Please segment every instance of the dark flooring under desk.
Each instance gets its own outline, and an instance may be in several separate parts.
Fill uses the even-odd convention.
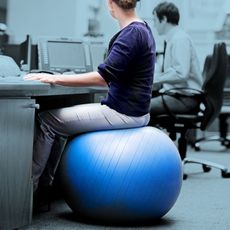
[[[230,223],[229,219],[230,215],[230,179],[225,179],[221,178],[220,171],[216,169],[212,169],[210,173],[203,173],[200,165],[189,164],[185,166],[185,170],[189,175],[188,179],[183,182],[181,193],[175,205],[162,219],[159,223],[153,226],[143,226],[131,227],[123,226],[118,227],[110,226],[96,225],[78,220],[73,220],[72,212],[65,203],[64,201],[58,200],[53,204],[50,212],[38,214],[33,217],[33,221],[31,225],[20,229],[21,230],[51,230],[88,229],[129,229],[180,230],[192,230],[196,229],[205,230],[230,230]],[[225,165],[230,171],[230,149],[227,150],[222,147],[216,142],[201,144],[202,151],[196,152],[189,147],[188,156],[195,158],[199,158],[204,159]]]

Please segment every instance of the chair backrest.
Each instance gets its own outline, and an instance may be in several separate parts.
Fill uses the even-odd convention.
[[[226,44],[222,42],[223,43],[217,43],[214,45],[213,54],[207,56],[205,62],[203,72],[204,81],[202,89],[203,89],[205,96],[205,104],[204,119],[201,124],[201,130],[205,130],[214,120],[219,114],[222,106],[223,100],[223,93],[225,84],[226,76],[227,78],[228,57],[226,48]]]

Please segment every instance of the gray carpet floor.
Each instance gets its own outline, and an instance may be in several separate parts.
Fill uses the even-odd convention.
[[[110,229],[139,229],[170,230],[230,230],[230,179],[226,179],[222,178],[219,170],[213,169],[207,173],[203,173],[201,165],[187,164],[184,169],[188,176],[187,180],[183,180],[182,189],[177,201],[170,211],[157,223],[146,226],[107,226],[85,221],[74,216],[72,212],[63,200],[59,199],[52,204],[52,208],[50,212],[42,213],[33,216],[33,220],[31,225],[20,229],[21,230],[55,230],[88,229]],[[190,157],[203,159],[225,165],[230,171],[230,149],[226,149],[216,142],[207,142],[201,145],[202,151],[196,152],[189,147],[187,156]]]

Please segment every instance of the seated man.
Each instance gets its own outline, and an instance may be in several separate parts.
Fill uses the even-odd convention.
[[[180,16],[178,8],[173,3],[163,2],[156,6],[153,11],[154,23],[159,35],[165,35],[166,39],[166,46],[163,61],[162,71],[158,73],[155,73],[154,83],[162,83],[162,90],[166,91],[173,88],[192,88],[196,90],[191,93],[198,93],[202,86],[202,76],[196,52],[192,41],[188,34],[181,30],[178,25]],[[154,124],[154,116],[156,115],[170,113],[184,113],[197,111],[199,103],[196,97],[181,96],[178,98],[171,96],[164,95],[163,97],[156,94],[152,94],[154,95],[151,100],[151,119],[150,123]],[[185,93],[184,89],[177,89],[181,94]],[[187,89],[186,94],[188,94]]]

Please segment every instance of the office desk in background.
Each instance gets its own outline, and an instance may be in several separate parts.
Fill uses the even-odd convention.
[[[16,77],[0,79],[0,156],[0,229],[8,230],[18,228],[30,224],[32,219],[32,202],[33,188],[31,168],[32,160],[35,114],[35,109],[38,109],[37,98],[45,96],[76,95],[100,95],[105,93],[108,89],[101,87],[70,87],[56,86],[34,81],[25,81]]]

